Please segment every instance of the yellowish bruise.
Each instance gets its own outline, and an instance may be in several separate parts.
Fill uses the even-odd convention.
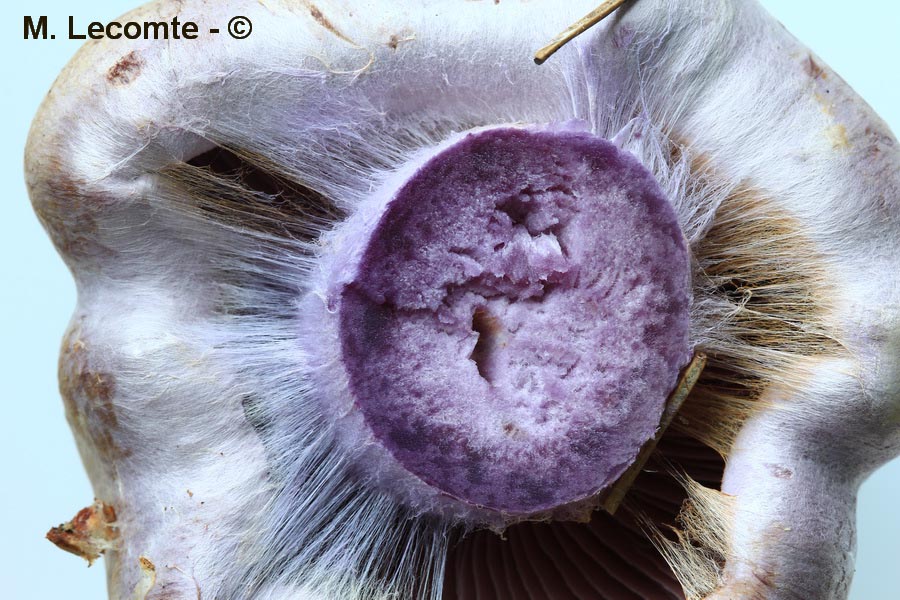
[[[139,563],[141,571],[141,577],[137,583],[133,591],[131,600],[146,600],[147,596],[155,585],[157,576],[156,567],[152,561],[142,555],[139,559]]]

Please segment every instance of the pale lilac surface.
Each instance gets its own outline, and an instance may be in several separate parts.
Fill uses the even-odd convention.
[[[466,502],[513,514],[526,514],[550,509],[593,495],[617,479],[656,430],[665,400],[690,353],[688,338],[690,290],[689,258],[674,212],[656,182],[635,158],[589,133],[503,128],[472,134],[430,160],[394,197],[372,234],[353,281],[343,289],[340,312],[342,352],[354,398],[375,436],[407,470],[441,491]]]

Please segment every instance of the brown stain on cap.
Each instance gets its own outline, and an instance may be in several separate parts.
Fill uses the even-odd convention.
[[[51,158],[43,166],[44,179],[39,188],[30,189],[38,217],[58,250],[68,262],[71,260],[93,264],[113,257],[116,253],[100,241],[100,227],[98,222],[101,212],[112,203],[111,199],[89,191],[90,183],[72,176],[58,158]],[[64,135],[59,133],[54,143],[61,144]]]
[[[807,75],[813,79],[827,79],[827,74],[825,70],[815,59],[812,54],[809,54],[803,63],[804,69]]]
[[[129,84],[139,76],[144,63],[143,58],[136,51],[132,51],[121,57],[108,71],[106,77],[107,81],[113,85],[125,85]]]
[[[51,528],[46,535],[47,539],[61,549],[81,557],[87,561],[89,566],[107,550],[111,549],[118,535],[115,523],[117,519],[115,510],[112,506],[96,500],[94,504],[79,511],[71,520],[56,527]]]
[[[414,33],[408,31],[406,32],[394,33],[390,36],[386,45],[392,50],[396,51],[401,44],[416,40],[416,37]]]
[[[310,16],[321,26],[335,36],[351,45],[358,46],[358,44],[344,34],[330,21],[316,5],[311,2],[304,2],[309,11]]]
[[[131,596],[133,600],[147,600],[148,596],[155,586],[157,578],[157,569],[154,563],[150,559],[145,556],[140,556],[138,562],[140,569],[140,578],[136,584]],[[165,598],[174,598],[161,589],[159,594],[153,594],[157,600],[162,600]]]
[[[89,344],[79,322],[68,331],[63,341],[59,365],[59,384],[66,411],[67,419],[76,435],[83,440],[92,443],[99,455],[108,461],[130,455],[130,451],[121,448],[114,437],[120,423],[115,409],[116,381],[114,374],[96,368],[91,359]]]

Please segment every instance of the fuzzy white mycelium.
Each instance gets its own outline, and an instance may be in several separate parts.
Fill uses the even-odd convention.
[[[27,149],[27,178],[34,207],[77,280],[79,301],[62,349],[60,376],[66,411],[99,503],[53,534],[54,541],[89,558],[106,553],[110,598],[325,599],[329,600],[539,598],[844,598],[853,572],[855,496],[862,478],[900,451],[900,286],[883,275],[900,269],[900,153],[889,129],[846,84],[751,0],[633,1],[537,67],[532,52],[594,7],[592,2],[268,0],[161,0],[129,14],[127,20],[196,20],[203,32],[241,14],[253,21],[253,35],[241,41],[210,35],[197,40],[88,42],[61,74],[34,121]],[[369,427],[341,377],[330,375],[342,356],[329,314],[327,281],[362,207],[394,194],[424,161],[470,130],[560,126],[569,122],[637,157],[673,206],[691,259],[690,347],[709,355],[709,365],[615,516],[582,510],[531,521],[444,496],[387,458],[370,459],[380,439],[347,435]],[[320,320],[306,310],[319,299]]]

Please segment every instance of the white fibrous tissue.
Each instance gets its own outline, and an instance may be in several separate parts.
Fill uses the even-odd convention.
[[[79,302],[62,345],[59,388],[97,500],[47,536],[56,545],[90,561],[105,557],[111,599],[161,600],[176,597],[254,600],[652,600],[846,598],[853,570],[855,496],[863,477],[900,451],[900,344],[900,153],[889,129],[842,80],[751,0],[631,0],[537,66],[533,52],[596,7],[590,2],[367,2],[159,2],[128,15],[134,21],[189,18],[207,31],[239,13],[254,23],[247,39],[105,41],[84,46],[57,81],[35,119],[26,151],[26,175],[34,209],[78,282]]]

